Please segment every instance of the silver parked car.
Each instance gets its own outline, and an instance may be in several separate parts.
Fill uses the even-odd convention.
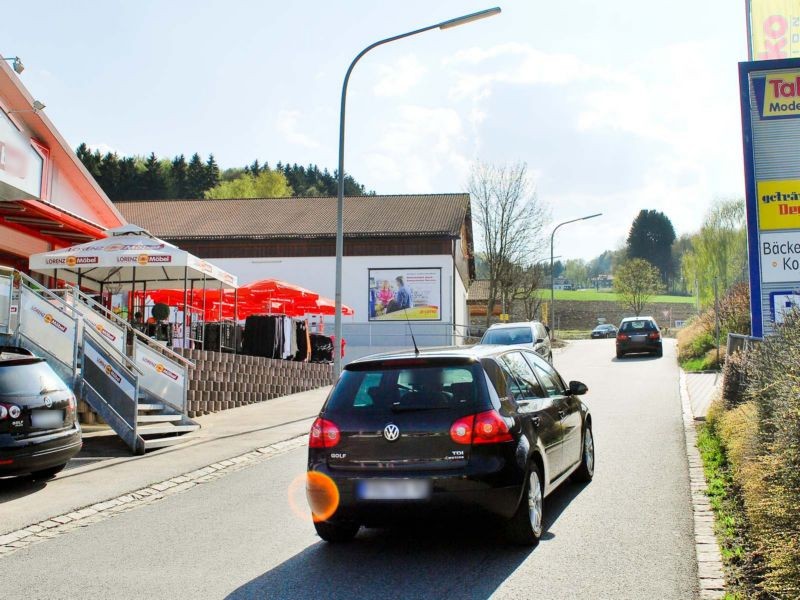
[[[531,348],[540,356],[552,364],[552,349],[549,331],[540,321],[494,324],[485,332],[479,343],[497,345],[521,345]]]

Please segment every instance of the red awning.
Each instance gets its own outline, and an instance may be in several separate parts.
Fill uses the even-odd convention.
[[[13,200],[11,201],[0,201],[0,224],[22,232],[51,242],[60,246],[70,246],[76,243],[89,241],[106,237],[105,228],[53,204],[37,200]]]

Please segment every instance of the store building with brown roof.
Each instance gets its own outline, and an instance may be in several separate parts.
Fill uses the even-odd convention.
[[[411,346],[408,318],[419,346],[459,344],[466,338],[468,325],[467,291],[474,274],[472,231],[469,194],[380,195],[345,198],[344,215],[343,302],[355,309],[355,317],[345,317],[343,330],[347,345],[346,361],[373,352]],[[129,222],[135,222],[157,236],[203,258],[213,259],[220,267],[238,276],[241,284],[272,277],[297,284],[332,298],[335,290],[336,197],[251,199],[135,201],[118,202],[117,206]],[[326,332],[332,333],[332,316],[326,322]]]

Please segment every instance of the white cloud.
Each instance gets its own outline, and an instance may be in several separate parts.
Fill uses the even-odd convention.
[[[399,58],[393,65],[380,65],[378,68],[380,78],[377,84],[373,88],[373,93],[377,96],[398,96],[404,94],[419,83],[427,70],[414,54]]]
[[[508,126],[509,115],[492,113],[495,95],[508,106],[510,89],[536,87],[550,104],[555,101],[563,108],[557,129],[563,129],[564,137],[552,140],[551,148],[557,155],[568,157],[569,165],[550,163],[548,172],[543,169],[541,195],[556,208],[553,222],[603,210],[602,222],[575,225],[563,250],[567,258],[575,256],[590,257],[614,245],[617,239],[625,236],[633,218],[642,207],[663,210],[672,220],[678,233],[697,230],[708,205],[719,195],[742,193],[741,148],[736,71],[721,72],[713,66],[725,61],[720,49],[710,44],[692,43],[674,44],[632,57],[621,57],[613,68],[604,68],[572,54],[548,53],[522,43],[509,43],[487,48],[473,48],[456,53],[442,62],[450,76],[449,99],[455,103],[467,103],[472,142],[477,146],[487,124]],[[608,140],[610,154],[635,157],[636,163],[621,164],[622,177],[612,169],[603,171],[591,167],[597,160],[597,144],[599,139]],[[579,193],[594,183],[584,178],[589,171],[597,179],[597,193]],[[570,152],[570,147],[580,149],[584,138],[592,150]],[[535,121],[549,118],[545,114],[533,114]],[[520,115],[532,116],[520,107]]]
[[[92,152],[99,151],[102,156],[108,153],[117,154],[120,156],[127,156],[128,154],[106,143],[102,142],[96,143],[86,143],[87,146]]]
[[[292,144],[312,149],[321,147],[321,143],[311,136],[298,130],[299,122],[302,116],[300,111],[292,110],[280,110],[276,120],[276,127],[279,133],[281,133],[286,141]]]
[[[375,144],[363,157],[368,169],[368,180],[382,181],[387,188],[393,191],[413,193],[424,193],[436,190],[436,177],[447,171],[448,179],[463,180],[468,172],[471,160],[463,152],[465,137],[461,118],[456,110],[449,108],[403,105],[399,109],[397,118],[387,123]]]

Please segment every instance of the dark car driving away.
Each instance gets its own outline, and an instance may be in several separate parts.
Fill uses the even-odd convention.
[[[627,354],[634,353],[649,353],[659,357],[663,356],[662,338],[660,330],[653,317],[630,317],[622,320],[616,338],[616,358],[621,358]]]
[[[82,444],[80,427],[76,418],[76,399],[65,383],[42,358],[36,357],[23,348],[11,347],[0,347],[0,476],[30,474],[38,478],[52,477],[64,468],[67,462],[79,452]]]
[[[543,532],[543,499],[571,475],[579,481],[591,481],[594,469],[594,445],[589,411],[577,396],[587,392],[585,384],[574,381],[567,386],[551,365],[529,349],[478,345],[474,347],[373,356],[348,364],[310,431],[307,494],[319,536],[329,542],[353,539],[361,526],[380,526],[401,519],[416,518],[439,510],[452,514],[471,508],[503,519],[508,538],[518,543],[535,544]],[[332,482],[339,502],[331,506],[331,495],[317,480]]]

